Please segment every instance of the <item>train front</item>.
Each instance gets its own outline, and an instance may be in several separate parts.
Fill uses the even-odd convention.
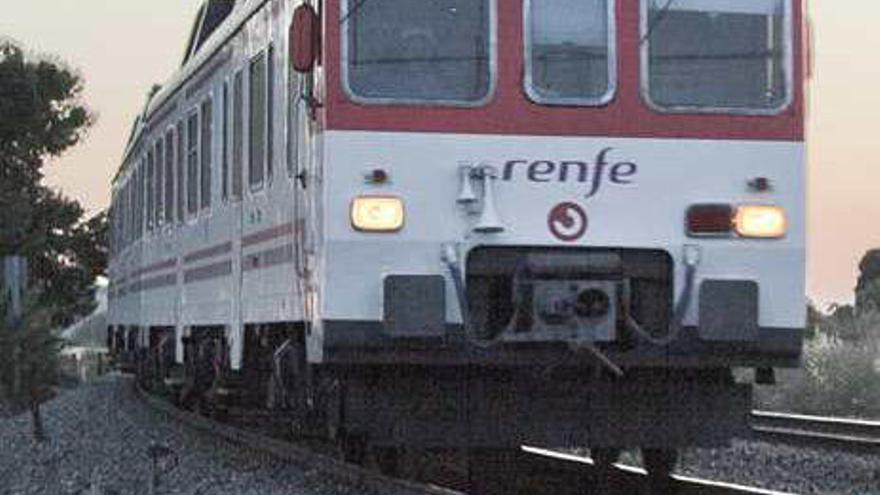
[[[671,449],[689,445],[717,445],[744,431],[751,398],[751,377],[767,382],[774,368],[798,365],[805,319],[804,272],[805,259],[803,6],[796,0],[524,0],[334,0],[321,5],[323,56],[313,75],[324,93],[316,115],[322,130],[315,173],[321,189],[308,214],[315,224],[313,326],[309,339],[309,359],[344,371],[349,428],[389,445],[457,446],[574,445]],[[746,380],[732,376],[738,366],[756,371]]]

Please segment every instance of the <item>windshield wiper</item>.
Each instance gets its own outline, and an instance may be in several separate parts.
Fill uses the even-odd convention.
[[[654,31],[658,25],[662,22],[669,12],[673,4],[677,0],[667,0],[666,4],[662,8],[656,15],[652,20],[647,29],[644,35],[640,41],[639,46],[643,45],[647,41],[650,39]]]
[[[340,20],[339,23],[341,25],[345,22],[361,8],[368,0],[358,0],[345,14]]]

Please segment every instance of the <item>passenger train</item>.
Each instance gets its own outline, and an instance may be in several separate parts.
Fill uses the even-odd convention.
[[[805,90],[809,64],[805,6],[801,0],[207,0],[199,11],[181,68],[168,83],[152,92],[132,131],[113,187],[109,322],[114,351],[155,387],[189,407],[248,407],[272,412],[292,425],[319,421],[352,451],[367,449],[515,449],[522,445],[589,448],[606,465],[624,448],[641,448],[649,469],[668,471],[681,447],[723,445],[746,428],[753,382],[772,382],[774,369],[799,365],[805,319]],[[754,369],[754,381],[732,371]]]

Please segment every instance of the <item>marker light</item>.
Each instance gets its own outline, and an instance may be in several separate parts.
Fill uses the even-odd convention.
[[[741,237],[760,238],[779,238],[785,236],[787,229],[787,221],[784,209],[776,206],[754,205],[745,205],[737,208],[736,215],[734,221],[736,231]]]
[[[351,224],[357,230],[365,232],[396,232],[402,229],[405,217],[404,204],[401,198],[387,196],[359,196],[354,199],[351,206]]]
[[[700,204],[698,205],[692,205],[688,210],[686,216],[686,225],[689,236],[729,236],[733,228],[733,208],[727,204]]]

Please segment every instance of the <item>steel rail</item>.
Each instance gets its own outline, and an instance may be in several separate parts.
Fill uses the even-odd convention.
[[[186,427],[259,456],[276,459],[319,472],[328,477],[347,485],[369,489],[381,493],[392,487],[402,491],[422,495],[465,495],[461,492],[448,488],[385,476],[375,471],[348,463],[306,447],[270,437],[182,410],[163,399],[154,396],[135,385],[136,395],[155,412]],[[533,447],[524,447],[513,468],[519,475],[528,477],[530,489],[547,484],[556,495],[584,493],[584,482],[595,468],[591,458]],[[792,495],[787,493],[677,475],[673,479],[673,486],[677,495]],[[616,463],[614,477],[615,491],[622,493],[640,493],[648,477],[647,472],[641,469]],[[757,417],[777,419],[780,415],[773,413],[762,413]]]
[[[272,458],[318,472],[334,480],[349,486],[366,489],[379,493],[384,493],[393,488],[401,492],[422,495],[464,495],[460,492],[437,486],[419,483],[385,476],[375,471],[341,461],[328,455],[316,452],[306,447],[273,438],[223,423],[218,422],[178,408],[166,401],[152,395],[136,385],[136,395],[155,412],[188,428],[210,436],[215,439],[265,458]]]
[[[806,447],[828,448],[858,453],[880,453],[880,422],[830,417],[823,417],[763,411],[752,411],[751,416],[751,427],[754,438]]]
[[[674,475],[672,479],[672,486],[676,495],[794,495],[789,493],[757,488],[722,482],[700,479],[686,476]],[[552,469],[555,475],[561,470],[570,471],[574,473],[583,472],[584,468],[592,468],[594,464],[593,460],[587,457],[563,453],[539,448],[523,447],[524,451],[532,456],[528,462],[535,462],[535,469],[545,470]],[[648,476],[646,470],[621,464],[615,464],[615,484],[620,493],[640,493]]]

